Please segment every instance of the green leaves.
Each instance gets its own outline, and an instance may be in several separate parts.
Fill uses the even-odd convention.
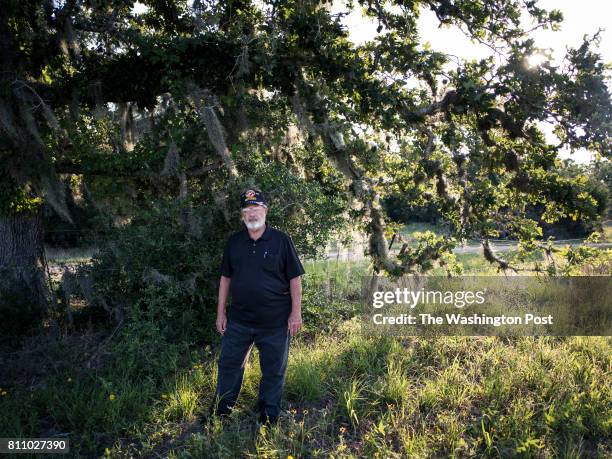
[[[348,214],[369,229],[368,198],[401,192],[405,213],[425,205],[429,214],[439,216],[457,238],[511,234],[524,239],[540,237],[536,225],[563,219],[594,222],[605,208],[606,192],[592,184],[553,170],[559,147],[586,148],[609,157],[612,110],[605,66],[593,48],[598,42],[598,33],[571,51],[562,65],[527,66],[529,57],[541,52],[521,25],[521,14],[529,14],[537,28],[557,27],[562,17],[558,11],[544,11],[535,1],[475,0],[369,3],[350,4],[337,16],[318,2],[289,1],[271,4],[225,1],[213,3],[151,0],[142,14],[131,14],[132,3],[55,3],[45,9],[38,3],[6,3],[7,26],[2,31],[14,74],[0,81],[0,88],[10,92],[15,76],[29,84],[33,100],[45,100],[71,139],[63,139],[46,129],[49,112],[8,103],[0,118],[14,139],[27,139],[40,130],[45,149],[36,159],[50,165],[71,164],[81,168],[104,198],[133,202],[123,195],[130,190],[147,202],[181,193],[180,174],[200,174],[188,183],[188,189],[213,189],[220,194],[229,185],[227,171],[214,165],[218,156],[238,165],[238,183],[254,180],[256,170],[263,185],[269,185],[292,214],[272,217],[301,228],[311,238],[301,249],[313,254]],[[421,6],[432,10],[440,23],[460,28],[469,36],[495,50],[495,57],[465,63],[419,40],[417,22]],[[151,132],[139,136],[132,152],[120,147],[127,123],[118,112],[93,119],[94,107],[108,107],[130,103],[141,126],[150,123]],[[342,20],[349,10],[362,7],[381,25],[375,39],[360,45],[353,44]],[[36,175],[28,143],[1,141],[13,170],[24,168],[19,186]],[[215,112],[225,141],[213,143],[192,109],[195,103]],[[175,175],[156,184],[170,142],[181,151]],[[540,125],[549,122],[560,139],[558,145],[548,145]],[[343,214],[351,199],[362,201]],[[301,193],[303,206],[290,205]],[[325,223],[315,230],[315,215]],[[425,265],[425,258],[413,253],[419,264]],[[119,185],[113,176],[126,177]]]
[[[36,196],[30,191],[26,187],[22,186],[9,175],[6,170],[0,169],[0,215],[12,215],[20,213],[28,214],[39,208],[43,203],[43,199]]]

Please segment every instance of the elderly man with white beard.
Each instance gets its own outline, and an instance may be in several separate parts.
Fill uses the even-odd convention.
[[[218,332],[222,335],[220,356],[218,363],[218,380],[211,412],[220,416],[226,416],[231,412],[240,392],[246,363],[253,345],[258,346],[261,375],[257,406],[260,423],[277,423],[280,412],[280,403],[285,379],[290,339],[301,329],[301,277],[305,272],[290,236],[266,225],[268,204],[260,190],[248,189],[240,196],[241,217],[246,228],[230,236],[224,251],[219,288],[216,325]],[[226,315],[225,304],[231,291],[231,305]]]

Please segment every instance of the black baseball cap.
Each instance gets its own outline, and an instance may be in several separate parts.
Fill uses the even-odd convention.
[[[240,197],[240,205],[241,209],[246,207],[250,205],[257,205],[262,206],[267,208],[267,202],[263,193],[257,190],[252,189],[248,189],[242,193]]]

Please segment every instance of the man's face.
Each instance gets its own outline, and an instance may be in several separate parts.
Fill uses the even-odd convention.
[[[250,230],[257,230],[261,228],[265,225],[266,216],[267,212],[267,208],[257,205],[249,205],[241,210],[242,221],[245,223],[246,227]]]

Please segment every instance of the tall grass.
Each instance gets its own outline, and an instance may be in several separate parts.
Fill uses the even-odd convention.
[[[436,338],[371,338],[361,335],[358,321],[348,320],[333,334],[320,334],[313,340],[294,337],[290,355],[283,412],[278,426],[257,428],[253,407],[259,375],[256,352],[251,357],[237,411],[224,423],[215,417],[200,422],[213,397],[217,351],[193,353],[191,366],[175,369],[175,375],[158,385],[143,379],[133,379],[120,368],[96,374],[59,371],[44,378],[44,384],[11,388],[0,400],[0,424],[3,435],[22,437],[65,434],[71,439],[75,456],[88,457],[103,454],[107,447],[109,457],[143,456],[194,457],[503,457],[604,457],[612,452],[610,410],[612,406],[611,337],[536,338],[458,337]]]
[[[250,354],[243,387],[235,412],[226,420],[205,416],[214,394],[219,348],[180,348],[158,356],[142,353],[160,361],[134,369],[126,355],[114,355],[95,340],[41,342],[31,353],[6,357],[0,379],[0,437],[68,437],[74,457],[131,457],[212,458],[243,457],[295,458],[336,457],[424,458],[437,457],[612,457],[612,337],[532,337],[510,338],[488,337],[367,337],[361,333],[354,306],[357,278],[369,272],[369,265],[339,261],[307,264],[305,299],[305,330],[292,339],[281,417],[278,426],[257,426],[254,408],[260,375],[257,349]],[[465,260],[477,267],[476,254],[465,254]],[[92,355],[104,356],[98,364],[90,365]],[[30,368],[22,365],[29,358]]]

